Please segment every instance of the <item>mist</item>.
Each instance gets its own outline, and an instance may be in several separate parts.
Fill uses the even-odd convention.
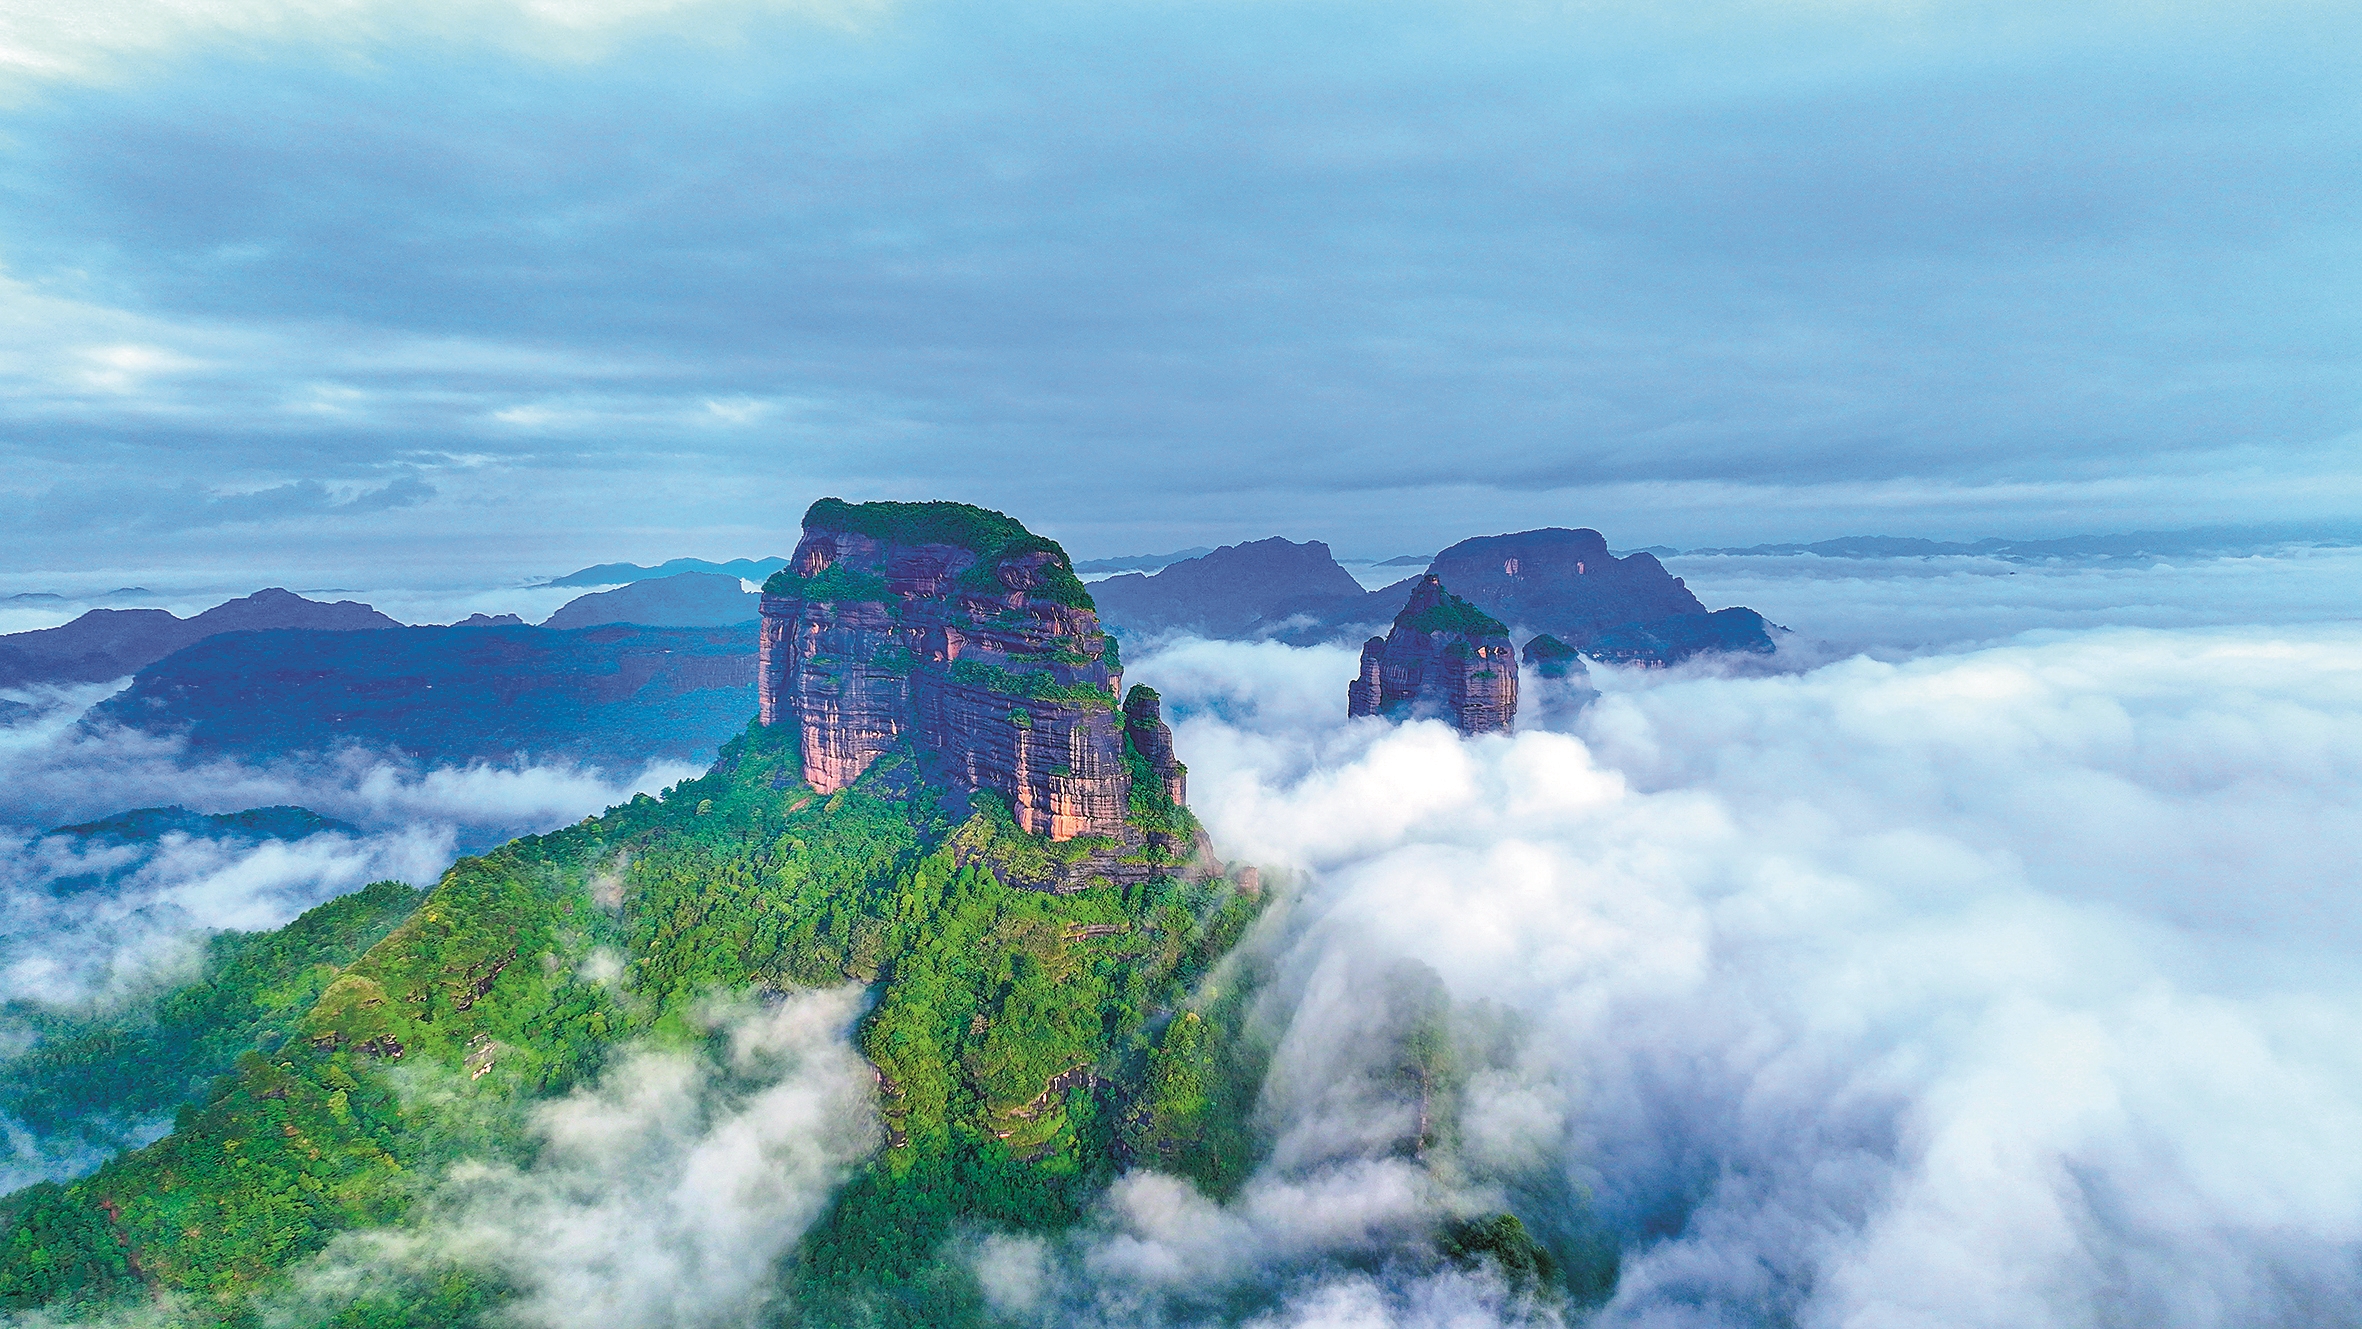
[[[2276,555],[2311,579],[2258,600],[2225,589],[2271,581],[2257,562],[2000,573],[1910,563],[1786,565],[1798,638],[1769,661],[1591,672],[1599,700],[1473,740],[1437,724],[1345,720],[1352,648],[1182,640],[1138,653],[1128,674],[1162,691],[1198,811],[1222,856],[1263,864],[1273,904],[1208,990],[1252,986],[1246,1034],[1270,1055],[1254,1111],[1265,1154],[1239,1193],[1219,1200],[1153,1170],[1119,1177],[1080,1228],[1053,1235],[971,1230],[956,1250],[999,1315],[1020,1324],[1332,1326],[2295,1326],[2342,1323],[2362,1284],[2362,987],[2350,961],[2362,933],[2362,625],[2330,620],[2349,554]],[[466,1266],[519,1289],[518,1323],[721,1324],[764,1314],[776,1266],[873,1141],[850,1026],[858,995],[839,991],[712,1013],[732,1052],[638,1049],[595,1086],[538,1108],[530,1160],[481,1159],[429,1181],[419,1226],[344,1237],[300,1284],[315,1299]],[[152,909],[185,930],[247,925],[400,860],[439,868],[462,836],[557,824],[685,772],[605,773],[527,765],[427,772],[353,753],[302,768],[190,762],[167,741],[44,722],[8,731],[7,775],[30,805],[88,814],[168,800],[213,810],[296,801],[362,827],[246,857],[203,844],[156,851]],[[1438,1257],[1440,1223],[1514,1210],[1569,1273],[1570,1299]],[[54,991],[96,991],[151,950],[76,952],[60,924]],[[91,853],[20,831],[1,858],[29,882],[89,869]],[[1413,1035],[1441,1040],[1441,1079],[1406,1094],[1402,1048]],[[1888,632],[1881,609],[1934,582],[1925,614]]]
[[[1054,1323],[1477,1324],[1559,1318],[1420,1253],[1439,1218],[1510,1204],[1569,1251],[1603,1243],[1621,1264],[1600,1325],[2294,1325],[2336,1322],[2362,1295],[2362,988],[2349,963],[2362,923],[2352,848],[2362,832],[2362,631],[2349,625],[2050,633],[1898,662],[1859,657],[1763,677],[1599,671],[1603,697],[1563,731],[1466,740],[1440,725],[1342,721],[1346,652],[1191,642],[1137,661],[1132,673],[1167,696],[1199,812],[1224,853],[1294,870],[1294,890],[1248,945],[1269,968],[1254,1019],[1275,1053],[1257,1111],[1276,1145],[1242,1195],[1219,1206],[1172,1179],[1137,1175],[1116,1188],[1091,1232],[979,1258],[1000,1303]],[[1407,1151],[1400,1098],[1365,1092],[1390,1048],[1370,1023],[1423,981],[1438,985],[1468,1069],[1448,1147]]]
[[[819,1215],[837,1184],[877,1143],[870,1074],[847,1036],[863,1000],[858,986],[796,995],[768,1006],[719,1006],[706,1012],[709,1030],[722,1036],[719,1054],[650,1045],[627,1050],[597,1083],[534,1109],[529,1131],[536,1148],[529,1162],[469,1159],[432,1180],[411,1226],[346,1234],[298,1272],[297,1287],[274,1318],[309,1324],[404,1279],[431,1279],[452,1268],[491,1274],[518,1294],[503,1310],[505,1323],[554,1329],[591,1324],[636,1329],[751,1323],[768,1303],[772,1265]],[[466,1093],[413,1076],[412,1093]]]
[[[1810,555],[1692,555],[1664,560],[1712,608],[1744,604],[1793,629],[1784,652],[1817,663],[1864,651],[1892,659],[1927,650],[2003,640],[2031,630],[2073,631],[2122,626],[2173,628],[2349,621],[2362,597],[2362,549],[2289,547],[2229,555],[2033,563],[1974,556],[1835,558]]]
[[[205,935],[222,929],[267,930],[282,925],[312,906],[381,878],[430,886],[459,853],[479,852],[521,834],[547,831],[700,772],[683,762],[657,762],[619,776],[566,762],[434,767],[357,748],[267,763],[191,755],[179,738],[81,724],[82,713],[111,690],[101,685],[58,693],[28,721],[0,730],[0,1000],[36,1000],[55,1004],[113,1000],[190,974]],[[288,841],[168,834],[153,844],[125,844],[52,834],[50,828],[94,820],[126,809],[169,805],[209,814],[294,804],[351,824],[354,833],[325,833]]]

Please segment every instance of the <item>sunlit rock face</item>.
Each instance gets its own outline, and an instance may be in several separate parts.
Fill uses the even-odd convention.
[[[1145,723],[1120,711],[1121,665],[1062,549],[1001,514],[950,503],[852,505],[824,499],[811,508],[791,563],[764,586],[760,640],[760,716],[763,724],[797,723],[807,783],[825,794],[848,786],[880,755],[907,738],[948,784],[1003,797],[1021,829],[1059,841],[1087,835],[1125,839],[1132,777],[1126,734],[1161,740],[1162,764],[1179,771],[1151,695]],[[1168,777],[1151,758],[1147,767],[1161,782]]]
[[[1348,689],[1349,716],[1442,717],[1467,734],[1508,731],[1514,724],[1518,694],[1517,660],[1504,625],[1446,590],[1436,575],[1422,576],[1386,636],[1370,638],[1363,647],[1360,674]]]

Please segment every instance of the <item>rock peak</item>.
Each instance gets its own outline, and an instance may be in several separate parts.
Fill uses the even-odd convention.
[[[953,788],[1003,798],[1019,828],[1059,841],[1088,836],[1129,843],[1141,839],[1132,819],[1136,772],[1178,803],[1182,778],[1154,693],[1140,688],[1118,713],[1122,662],[1061,546],[1000,513],[956,503],[847,503],[825,498],[811,507],[793,557],[764,584],[758,666],[760,721],[798,726],[805,782],[824,794],[849,786],[881,754],[906,741]]]
[[[1518,685],[1516,658],[1504,624],[1447,590],[1438,576],[1430,572],[1418,580],[1386,636],[1370,638],[1363,646],[1360,675],[1348,688],[1348,715],[1416,718],[1427,714],[1448,720],[1465,733],[1502,732],[1514,725]]]

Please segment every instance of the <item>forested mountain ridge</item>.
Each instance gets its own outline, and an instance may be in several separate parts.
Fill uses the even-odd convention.
[[[980,1236],[1074,1229],[1128,1169],[1166,1172],[1217,1199],[1236,1195],[1272,1143],[1254,1122],[1273,1032],[1248,1020],[1272,953],[1239,945],[1266,903],[1259,874],[1222,864],[1185,804],[1185,774],[1150,688],[1122,689],[1121,661],[1061,549],[1001,514],[954,504],[842,504],[815,503],[793,562],[766,582],[758,714],[702,777],[455,864],[400,923],[351,962],[309,970],[309,1009],[253,1028],[251,1046],[162,1139],[71,1183],[38,1185],[0,1201],[0,1308],[78,1317],[143,1303],[176,1324],[394,1326],[604,1322],[946,1327],[999,1321],[972,1253]],[[1413,983],[1370,1073],[1408,1127],[1364,1142],[1382,1156],[1449,1148],[1455,1063],[1440,1031],[1446,1002]],[[1436,1208],[1405,1250],[1413,1263],[1493,1261],[1513,1286],[1551,1279],[1551,1258],[1512,1217]],[[691,1119],[775,1131],[783,1114],[794,1127],[765,1146],[642,1167],[650,1138]],[[603,1304],[553,1311],[550,1292],[652,1267],[654,1305],[699,1298],[707,1311],[620,1316]],[[754,1245],[730,1222],[666,1246],[701,1210],[751,1191],[768,1197]],[[658,1062],[736,1099],[682,1103],[649,1068]],[[649,1239],[621,1214],[650,1201],[667,1216]],[[799,1019],[803,1048],[747,1049]]]
[[[1061,895],[1002,885],[993,867],[1085,848],[1023,833],[988,793],[955,826],[907,751],[884,754],[854,785],[823,799],[802,782],[793,731],[750,726],[705,777],[455,865],[405,922],[339,974],[281,1046],[248,1055],[162,1140],[71,1184],[38,1186],[5,1201],[0,1306],[102,1306],[127,1297],[166,1296],[187,1323],[249,1323],[290,1287],[292,1274],[342,1230],[402,1226],[418,1205],[423,1181],[462,1157],[529,1158],[528,1105],[591,1081],[628,1046],[697,1043],[699,1004],[718,992],[780,993],[853,981],[872,985],[875,1000],[856,1037],[878,1076],[877,1114],[887,1143],[847,1184],[786,1271],[807,1322],[939,1323],[968,1315],[977,1292],[941,1264],[955,1220],[1031,1228],[1071,1221],[1124,1157],[1151,1150],[1163,1166],[1215,1178],[1244,1161],[1225,1145],[1213,1058],[1230,1055],[1194,1021],[1164,1023],[1258,911],[1259,895],[1207,875]],[[468,1323],[500,1305],[498,1276],[462,1265],[385,1284],[328,1322],[359,1325]],[[1132,786],[1142,815],[1187,817],[1145,779]],[[448,1094],[405,1097],[397,1077],[432,1074]]]

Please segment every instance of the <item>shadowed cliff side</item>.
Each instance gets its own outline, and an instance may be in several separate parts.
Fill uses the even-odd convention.
[[[1506,731],[1514,725],[1518,688],[1517,660],[1504,625],[1462,599],[1447,592],[1434,574],[1421,577],[1386,637],[1372,637],[1363,646],[1360,675],[1349,687],[1349,716],[1437,716],[1469,734]]]

